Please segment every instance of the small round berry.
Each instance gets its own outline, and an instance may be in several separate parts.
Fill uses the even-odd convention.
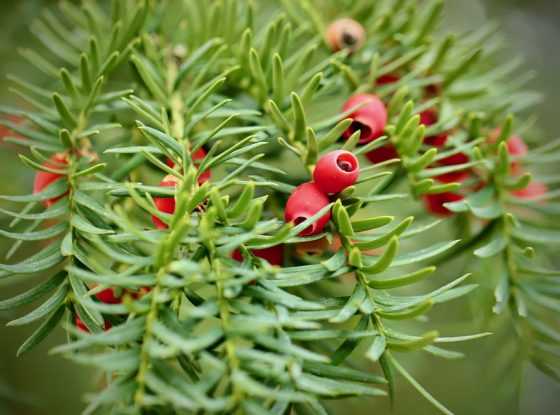
[[[548,188],[546,184],[538,180],[534,180],[529,183],[529,185],[523,189],[512,191],[512,194],[516,197],[520,199],[531,200],[539,198],[543,196],[548,192]]]
[[[206,156],[206,151],[202,147],[197,150],[191,155],[195,166],[198,167],[200,163]],[[198,178],[198,184],[201,185],[206,182],[211,178],[211,170],[206,170],[202,172]],[[175,164],[173,160],[167,158],[166,163],[169,167],[174,168]]]
[[[424,195],[423,200],[427,211],[432,214],[438,216],[442,216],[444,217],[453,215],[454,213],[444,206],[444,204],[463,200],[464,198],[462,195],[450,192],[443,193]]]
[[[172,214],[175,212],[176,202],[175,197],[155,197],[154,200],[156,206],[158,210],[163,213]],[[176,187],[178,181],[176,177],[172,175],[168,175],[160,182],[160,186],[165,187]],[[152,220],[155,226],[159,229],[167,229],[169,226],[156,216],[152,214]]]
[[[377,148],[366,153],[365,155],[371,163],[375,164],[384,162],[391,159],[395,159],[399,158],[398,152],[395,147],[391,144],[387,144],[387,145]]]
[[[361,48],[365,41],[366,35],[365,31],[362,25],[353,19],[347,18],[341,18],[331,23],[328,27],[325,34],[327,43],[331,49],[336,52],[345,49],[354,52]]]
[[[359,175],[359,162],[355,155],[348,151],[344,150],[336,150],[328,153],[320,158],[313,173],[314,182],[321,191],[328,194],[338,193],[355,183]]]
[[[100,301],[106,304],[117,304],[121,303],[121,297],[117,297],[113,288],[107,288],[95,294],[96,298]]]
[[[53,183],[64,178],[64,175],[45,171],[38,171],[35,176],[33,187],[33,193],[36,194],[44,190]],[[43,163],[43,166],[53,169],[61,169],[68,164],[67,153],[56,153],[47,161]],[[47,208],[55,204],[55,203],[66,195],[62,195],[55,198],[49,199],[42,201],[42,204]]]
[[[343,138],[348,139],[355,131],[360,131],[360,137],[359,144],[366,144],[380,137],[383,133],[387,122],[388,116],[386,108],[383,102],[376,95],[370,94],[357,94],[350,97],[345,103],[342,110],[346,112],[361,104],[364,104],[347,117],[353,120],[349,128],[343,134]]]
[[[285,218],[286,222],[290,222],[297,226],[314,215],[329,204],[329,199],[314,183],[308,182],[297,187],[288,199],[285,208]],[[301,232],[299,236],[308,236],[320,233],[331,218],[331,212],[325,214],[308,227]]]
[[[436,179],[441,182],[444,183],[462,182],[469,178],[470,174],[470,169],[464,169],[466,170],[461,170],[447,173],[437,176]],[[464,164],[469,162],[469,157],[464,153],[461,152],[442,159],[436,164],[439,166],[450,166]]]

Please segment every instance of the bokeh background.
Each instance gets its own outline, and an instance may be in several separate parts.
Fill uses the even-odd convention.
[[[471,332],[473,326],[492,331],[496,334],[484,340],[459,346],[458,350],[468,354],[468,358],[461,361],[444,361],[419,353],[402,359],[423,384],[457,414],[496,415],[519,413],[530,415],[560,413],[560,387],[530,367],[520,365],[512,329],[504,319],[495,319],[491,327],[474,316],[484,300],[464,299],[446,308],[444,317],[432,312],[431,317],[449,335]],[[505,54],[524,57],[527,68],[535,72],[530,86],[545,93],[543,102],[536,108],[539,124],[549,139],[558,138],[558,110],[560,103],[560,0],[445,0],[446,6],[443,31],[475,29],[491,19],[500,23],[507,48]],[[16,350],[31,332],[31,328],[6,328],[4,323],[12,318],[12,312],[0,313],[0,415],[72,415],[81,413],[84,393],[97,389],[99,378],[87,368],[76,366],[61,358],[47,355],[49,349],[65,339],[61,329],[31,353],[19,359],[15,357]],[[40,82],[40,78],[17,53],[18,48],[38,46],[30,34],[34,17],[44,8],[56,2],[51,0],[0,0],[0,105],[12,104],[16,101],[5,76],[11,73],[32,77]],[[23,193],[31,187],[32,173],[18,161],[15,148],[0,142],[0,194]],[[399,381],[395,414],[432,414],[436,411],[406,383]],[[391,410],[386,402],[376,400],[359,403],[348,401],[340,406],[346,414],[390,414]],[[24,289],[27,281],[15,284],[0,283],[0,298],[6,298]],[[12,242],[0,238],[0,258],[10,247]],[[491,298],[491,288],[481,284],[481,298]],[[8,219],[0,213],[0,228],[4,228]],[[487,270],[481,268],[478,282]],[[521,379],[521,393],[516,389]],[[2,207],[11,207],[2,202]]]

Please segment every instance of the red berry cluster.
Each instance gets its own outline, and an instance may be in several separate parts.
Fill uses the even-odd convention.
[[[330,203],[329,196],[339,193],[356,182],[359,175],[359,162],[355,155],[348,151],[342,150],[336,150],[328,153],[320,158],[313,173],[313,181],[300,184],[289,197],[285,209],[285,221],[298,225],[316,214]],[[328,212],[301,232],[299,236],[308,236],[320,233],[329,221],[332,213]]]

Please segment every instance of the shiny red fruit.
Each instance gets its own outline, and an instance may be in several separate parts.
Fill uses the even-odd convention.
[[[343,138],[348,139],[351,135],[357,131],[361,132],[359,144],[365,144],[378,138],[383,134],[387,121],[388,116],[386,108],[383,102],[376,95],[370,94],[356,94],[348,99],[342,109],[344,113],[361,104],[364,104],[347,117],[353,120],[349,128],[343,134]]]
[[[436,177],[437,180],[443,183],[447,183],[460,182],[464,181],[469,178],[470,174],[470,169],[463,170],[446,173]],[[436,164],[439,166],[450,166],[463,164],[468,163],[470,159],[466,154],[462,153],[458,153],[451,156],[442,159]]]
[[[337,150],[328,153],[320,158],[316,165],[313,175],[314,182],[321,191],[328,194],[338,193],[351,186],[357,181],[359,174],[359,162],[355,155],[348,151],[344,150]]]
[[[113,288],[107,288],[95,294],[96,298],[100,301],[107,304],[117,304],[121,303],[121,298],[115,296],[115,292]]]
[[[325,35],[327,43],[331,49],[336,52],[345,49],[353,52],[359,49],[365,41],[366,33],[362,25],[353,19],[347,18],[344,18],[333,21],[327,28]]]
[[[207,153],[204,148],[200,148],[192,154],[192,158],[195,166],[198,167],[201,161],[205,158]],[[202,172],[198,178],[198,184],[201,185],[206,182],[211,178],[211,170],[206,170]],[[169,167],[174,168],[176,164],[170,159],[166,159],[166,163]]]
[[[64,175],[43,171],[38,171],[35,176],[33,187],[33,194],[39,193],[44,190],[53,183],[64,178]],[[43,163],[43,166],[53,169],[63,169],[68,163],[68,159],[66,153],[56,153],[47,161]],[[58,197],[42,201],[43,205],[48,208],[54,204],[65,195],[62,195]]]
[[[84,332],[88,333],[90,332],[88,328],[82,320],[76,315],[75,318],[75,324],[78,329]],[[107,319],[104,323],[104,330],[107,331],[111,329],[112,325]]]
[[[308,182],[297,187],[288,199],[285,208],[285,218],[286,222],[290,222],[296,225],[300,224],[317,213],[323,208],[329,204],[329,199],[314,183]],[[331,218],[330,210],[307,228],[300,232],[299,236],[308,236],[320,233]]]
[[[398,152],[395,147],[391,143],[381,147],[373,150],[365,154],[369,161],[374,164],[383,162],[392,159],[399,158]]]
[[[172,214],[175,212],[176,202],[175,197],[157,197],[153,199],[158,210],[163,213]],[[177,181],[176,176],[168,175],[160,182],[160,186],[165,187],[176,187]],[[166,224],[160,219],[154,215],[152,215],[152,220],[155,226],[159,229],[167,229],[168,225]]]
[[[283,245],[279,245],[271,247],[262,249],[252,249],[251,252],[254,255],[267,261],[272,265],[278,266],[282,266],[284,261],[284,249]],[[232,258],[237,261],[242,262],[243,258],[240,251],[236,249],[232,254]]]
[[[454,214],[454,213],[445,207],[444,204],[459,201],[465,199],[462,195],[450,192],[444,192],[446,193],[424,195],[423,199],[426,209],[430,213],[439,216],[450,216]]]
[[[520,190],[512,191],[512,194],[516,197],[522,199],[530,200],[534,199],[539,198],[544,195],[548,192],[548,188],[546,184],[542,182],[537,180],[532,180],[526,188]]]

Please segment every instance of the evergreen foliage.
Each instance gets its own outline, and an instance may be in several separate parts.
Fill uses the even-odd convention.
[[[543,165],[559,160],[558,142],[540,144],[526,115],[539,96],[522,89],[527,77],[518,74],[517,60],[493,67],[489,62],[502,60],[494,27],[483,27],[472,33],[443,36],[436,32],[443,1],[388,0],[152,1],[116,0],[109,2],[60,3],[60,8],[49,10],[31,27],[41,44],[40,50],[22,50],[23,57],[52,80],[40,87],[13,76],[14,92],[26,103],[25,109],[1,108],[4,124],[15,133],[6,140],[27,150],[20,160],[31,169],[64,176],[38,193],[0,196],[4,200],[21,203],[19,211],[0,210],[14,219],[0,235],[15,241],[6,261],[0,265],[0,278],[16,280],[40,275],[37,285],[20,295],[0,301],[0,311],[37,302],[37,307],[8,325],[38,325],[17,353],[29,352],[60,324],[68,331],[68,342],[51,350],[78,363],[95,366],[105,373],[106,387],[92,396],[84,413],[139,414],[197,413],[276,414],[326,414],[325,400],[369,396],[398,400],[395,378],[401,375],[442,413],[452,413],[417,382],[400,360],[400,352],[428,353],[448,360],[463,357],[446,343],[474,341],[491,333],[482,332],[450,338],[427,322],[427,312],[444,312],[445,303],[473,293],[477,285],[469,274],[439,276],[436,267],[459,256],[466,258],[466,272],[474,272],[483,260],[496,264],[494,313],[509,313],[530,362],[547,374],[559,379],[559,288],[546,246],[559,244],[557,189],[550,190],[532,201],[511,195],[529,184],[532,174],[512,175],[512,161],[539,175]],[[320,154],[342,147],[361,157],[360,181],[337,196],[327,207],[297,226],[283,222],[283,207],[293,188],[309,179]],[[355,92],[374,93],[387,102],[389,118],[384,137],[358,146],[359,130],[346,141],[339,139],[352,123],[339,108]],[[323,36],[330,21],[351,16],[367,30],[365,44],[358,50],[332,52]],[[427,218],[420,200],[426,195],[463,191],[465,199],[445,205],[458,215],[445,221]],[[505,142],[514,133],[527,137],[531,149],[525,157],[512,159]],[[362,155],[391,143],[399,157],[370,165]],[[284,266],[273,266],[251,251],[283,245]],[[330,210],[333,218],[322,234],[304,237],[298,234]],[[439,183],[437,175],[476,170],[476,181]],[[36,243],[36,253],[16,264],[9,259],[26,242]],[[161,197],[176,197],[175,213],[162,213],[154,202]],[[446,147],[425,146],[423,138],[449,132]],[[437,107],[440,121],[428,126],[421,122],[420,113]],[[437,163],[460,152],[470,155],[470,161],[452,166]],[[110,287],[122,301],[112,304],[99,301],[95,296]],[[435,230],[448,226],[458,238],[442,241]],[[157,185],[168,174],[177,178],[177,188]],[[396,81],[382,85],[375,81],[389,74],[400,74]],[[48,162],[56,152],[68,155],[65,163]],[[157,230],[149,218],[153,215],[168,226]],[[386,202],[394,200],[403,211],[388,210]],[[559,177],[540,177],[553,188]],[[204,159],[195,161],[193,153],[207,149]],[[210,181],[199,180],[205,171],[213,171]],[[312,255],[304,247],[323,247]],[[381,369],[378,375],[367,369],[374,365]],[[417,284],[435,275],[434,283]],[[340,249],[329,247],[340,239]],[[76,316],[85,327],[76,328]]]

